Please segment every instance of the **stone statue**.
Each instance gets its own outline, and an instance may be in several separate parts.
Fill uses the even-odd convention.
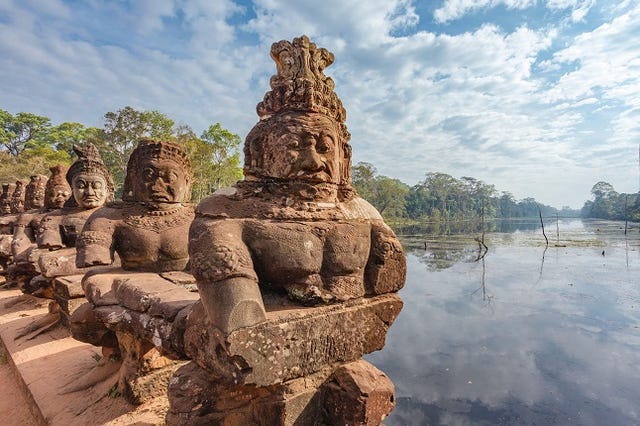
[[[351,157],[350,136],[345,126],[346,112],[334,90],[334,82],[322,72],[334,60],[333,54],[317,46],[305,36],[272,44],[271,55],[277,65],[277,74],[271,78],[271,88],[257,108],[260,119],[245,139],[245,180],[200,202],[190,231],[189,252],[201,299],[187,316],[183,335],[184,351],[193,362],[178,369],[169,384],[170,408],[165,421],[170,425],[225,424],[379,424],[394,407],[393,383],[380,371],[362,359],[362,355],[383,348],[386,333],[403,306],[396,292],[405,284],[406,262],[400,242],[375,209],[356,193],[350,182]]]
[[[13,238],[14,226],[15,222],[24,209],[24,182],[19,180],[14,184],[3,184],[2,204],[1,205],[3,213],[0,219],[0,264],[2,267],[2,275],[7,275],[7,268],[8,264],[11,260],[12,254],[11,245]]]
[[[66,173],[66,181],[70,186],[73,197],[68,199],[63,208],[56,209],[44,215],[40,221],[35,238],[39,249],[29,257],[37,260],[40,274],[24,284],[22,292],[54,300],[49,305],[50,314],[35,321],[23,329],[19,335],[30,333],[35,337],[38,330],[48,330],[61,320],[63,324],[68,324],[68,318],[72,309],[84,301],[80,283],[83,276],[87,271],[76,267],[76,255],[75,242],[87,219],[94,211],[108,201],[113,201],[114,183],[110,173],[104,164],[95,146],[89,143],[85,148],[74,146],[73,148],[78,157]]]
[[[11,183],[6,183],[2,185],[2,193],[0,196],[0,215],[7,215],[11,214],[11,199],[15,191],[16,185]]]
[[[97,208],[101,207],[107,202],[113,201],[114,191],[114,185],[112,177],[102,160],[96,148],[92,143],[83,148],[74,145],[73,149],[78,157],[66,173],[66,180],[70,187],[73,197],[67,202],[65,207],[47,214],[42,218],[36,237],[38,247],[52,250],[56,250],[66,247],[74,247],[76,239],[88,218]]]
[[[16,185],[12,183],[6,183],[2,185],[2,194],[0,194],[0,276],[1,274],[0,280],[4,280],[4,275],[6,271],[7,263],[10,258],[11,254],[10,246],[13,233],[13,224],[17,216],[11,214],[11,199],[15,190]]]
[[[22,213],[25,208],[25,188],[27,184],[24,180],[21,180],[16,181],[16,186],[12,196],[10,204],[11,208],[11,213],[15,214]]]
[[[116,369],[119,373],[119,391],[133,403],[141,403],[148,397],[149,381],[160,380],[163,384],[154,385],[154,389],[166,389],[166,382],[175,369],[175,362],[161,356],[153,343],[160,341],[160,335],[146,335],[145,331],[152,329],[151,324],[157,321],[171,323],[182,309],[194,303],[199,295],[187,287],[195,287],[193,277],[188,272],[188,230],[194,215],[193,205],[188,204],[191,194],[192,171],[186,151],[180,144],[164,141],[142,140],[130,155],[123,191],[123,200],[98,209],[90,216],[76,242],[78,267],[95,267],[112,264],[115,254],[119,256],[121,268],[112,268],[86,274],[81,283],[87,302],[71,314],[70,329],[76,339],[101,347],[106,359],[118,360],[100,366],[79,382],[71,384],[66,391],[73,392],[101,380]],[[162,332],[172,332],[170,325]]]
[[[112,264],[115,251],[120,256],[123,270],[158,272],[184,270],[188,263],[188,229],[194,215],[192,206],[184,204],[190,199],[192,176],[191,167],[186,153],[180,145],[174,143],[143,140],[132,153],[129,160],[124,185],[123,202],[104,207],[93,213],[85,225],[77,243],[78,252],[76,262],[79,267]]]
[[[319,49],[304,36],[293,42],[283,41],[273,45],[271,55],[277,66],[278,74],[271,79],[271,89],[257,108],[260,120],[247,136],[245,147],[245,180],[237,183],[232,191],[213,195],[199,204],[190,235],[190,250],[193,270],[205,309],[214,325],[225,333],[266,320],[260,291],[284,291],[292,299],[308,306],[396,291],[405,283],[405,259],[400,243],[375,209],[357,194],[351,184],[350,167],[351,154],[350,137],[345,125],[346,113],[335,92],[332,79],[323,75],[322,70],[333,62],[333,55],[325,49]]]
[[[26,261],[29,249],[35,247],[36,237],[40,222],[47,213],[53,210],[62,208],[71,195],[71,189],[65,179],[66,167],[61,165],[50,167],[51,175],[49,179],[42,175],[31,176],[31,180],[26,189],[25,211],[20,216],[14,225],[14,233],[12,245],[12,251],[14,262]]]

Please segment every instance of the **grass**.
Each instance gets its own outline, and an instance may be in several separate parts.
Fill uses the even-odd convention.
[[[112,386],[111,386],[107,392],[107,396],[114,399],[120,397],[121,395],[120,391],[118,389],[118,383],[116,383]]]

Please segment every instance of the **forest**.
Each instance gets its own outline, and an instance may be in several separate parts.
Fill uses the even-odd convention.
[[[540,203],[531,197],[517,201],[509,191],[498,191],[495,186],[471,177],[463,177],[459,179],[444,173],[428,172],[424,180],[411,187],[399,180],[378,174],[375,167],[368,163],[357,163],[353,169],[353,182],[360,194],[371,203],[388,219],[404,219],[429,222],[477,220],[482,217],[496,219],[519,218],[536,218],[540,215],[547,217],[576,217],[640,221],[640,199],[637,194],[620,194],[607,182],[597,182],[591,190],[593,199],[586,201],[581,210],[574,210],[568,207],[560,209]]]
[[[141,138],[154,138],[176,141],[185,145],[188,151],[194,175],[194,183],[192,189],[192,201],[198,201],[222,187],[231,185],[243,176],[240,161],[241,138],[222,127],[220,123],[211,124],[199,137],[188,125],[175,123],[172,119],[157,111],[141,111],[128,106],[122,109],[104,114],[104,124],[102,128],[88,127],[76,122],[69,122],[53,125],[48,117],[22,112],[14,115],[0,108],[0,183],[13,182],[18,179],[25,179],[34,174],[49,175],[49,167],[58,164],[70,165],[74,160],[73,145],[92,143],[98,148],[105,163],[114,177],[117,191],[122,187],[129,155]]]
[[[103,128],[88,127],[76,122],[66,122],[54,125],[48,117],[25,112],[13,114],[0,108],[0,183],[7,183],[36,174],[49,174],[48,168],[56,164],[70,164],[74,160],[72,146],[93,143],[98,148],[119,189],[123,182],[129,155],[140,138],[159,138],[173,140],[185,145],[189,153],[194,174],[192,201],[197,202],[221,187],[229,186],[242,177],[240,152],[242,143],[241,137],[222,127],[220,123],[212,124],[198,136],[187,124],[177,124],[169,117],[159,111],[140,111],[127,106],[116,111],[105,113]],[[587,200],[580,211],[564,207],[560,209],[539,203],[533,198],[518,200],[508,191],[500,191],[493,185],[471,177],[456,178],[441,172],[428,172],[423,180],[412,186],[393,178],[378,174],[374,164],[360,162],[353,166],[353,183],[360,195],[374,205],[386,219],[408,221],[450,222],[491,218],[530,218],[542,216],[577,217],[640,221],[640,197],[636,194],[617,193],[610,183],[599,181],[591,189],[592,200]]]

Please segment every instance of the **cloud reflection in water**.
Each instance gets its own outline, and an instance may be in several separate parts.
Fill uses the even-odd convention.
[[[626,247],[616,244],[606,245],[606,256],[601,255],[602,247],[586,246],[548,247],[541,274],[541,264],[544,247],[517,244],[493,245],[484,260],[484,291],[477,291],[482,285],[483,264],[465,255],[443,269],[434,268],[427,257],[408,253],[408,281],[401,294],[406,306],[388,334],[386,346],[382,351],[369,355],[368,359],[388,374],[396,385],[397,407],[385,425],[425,424],[637,424],[640,420],[640,386],[640,260],[637,235]]]

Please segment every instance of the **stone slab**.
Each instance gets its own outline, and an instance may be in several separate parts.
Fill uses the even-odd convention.
[[[222,380],[232,383],[267,386],[314,373],[331,364],[358,360],[365,354],[381,349],[384,345],[387,331],[402,308],[402,301],[396,293],[367,298],[356,299],[337,304],[304,308],[297,305],[288,305],[284,302],[278,304],[265,300],[267,311],[267,321],[254,326],[237,329],[226,336],[210,325],[205,326],[206,316],[200,303],[195,304],[189,316],[184,337],[185,353],[205,369]]]
[[[15,340],[17,331],[48,312],[47,303],[30,302],[18,303],[10,307],[4,305],[15,300],[23,294],[17,290],[0,290],[0,337],[7,351],[7,359],[19,381],[27,399],[40,424],[69,426],[74,425],[119,425],[142,424],[163,424],[168,404],[166,398],[156,399],[137,407],[130,404],[120,397],[112,398],[107,395],[115,382],[109,380],[101,382],[85,390],[63,395],[59,394],[66,385],[82,378],[96,365],[96,361],[101,355],[98,348],[75,340],[68,336],[68,332],[61,327],[42,334],[32,340],[22,338]]]
[[[82,287],[82,279],[85,274],[77,274],[66,276],[58,277],[54,279],[54,293],[57,299],[59,298],[67,300],[71,299],[84,297],[84,291]]]

